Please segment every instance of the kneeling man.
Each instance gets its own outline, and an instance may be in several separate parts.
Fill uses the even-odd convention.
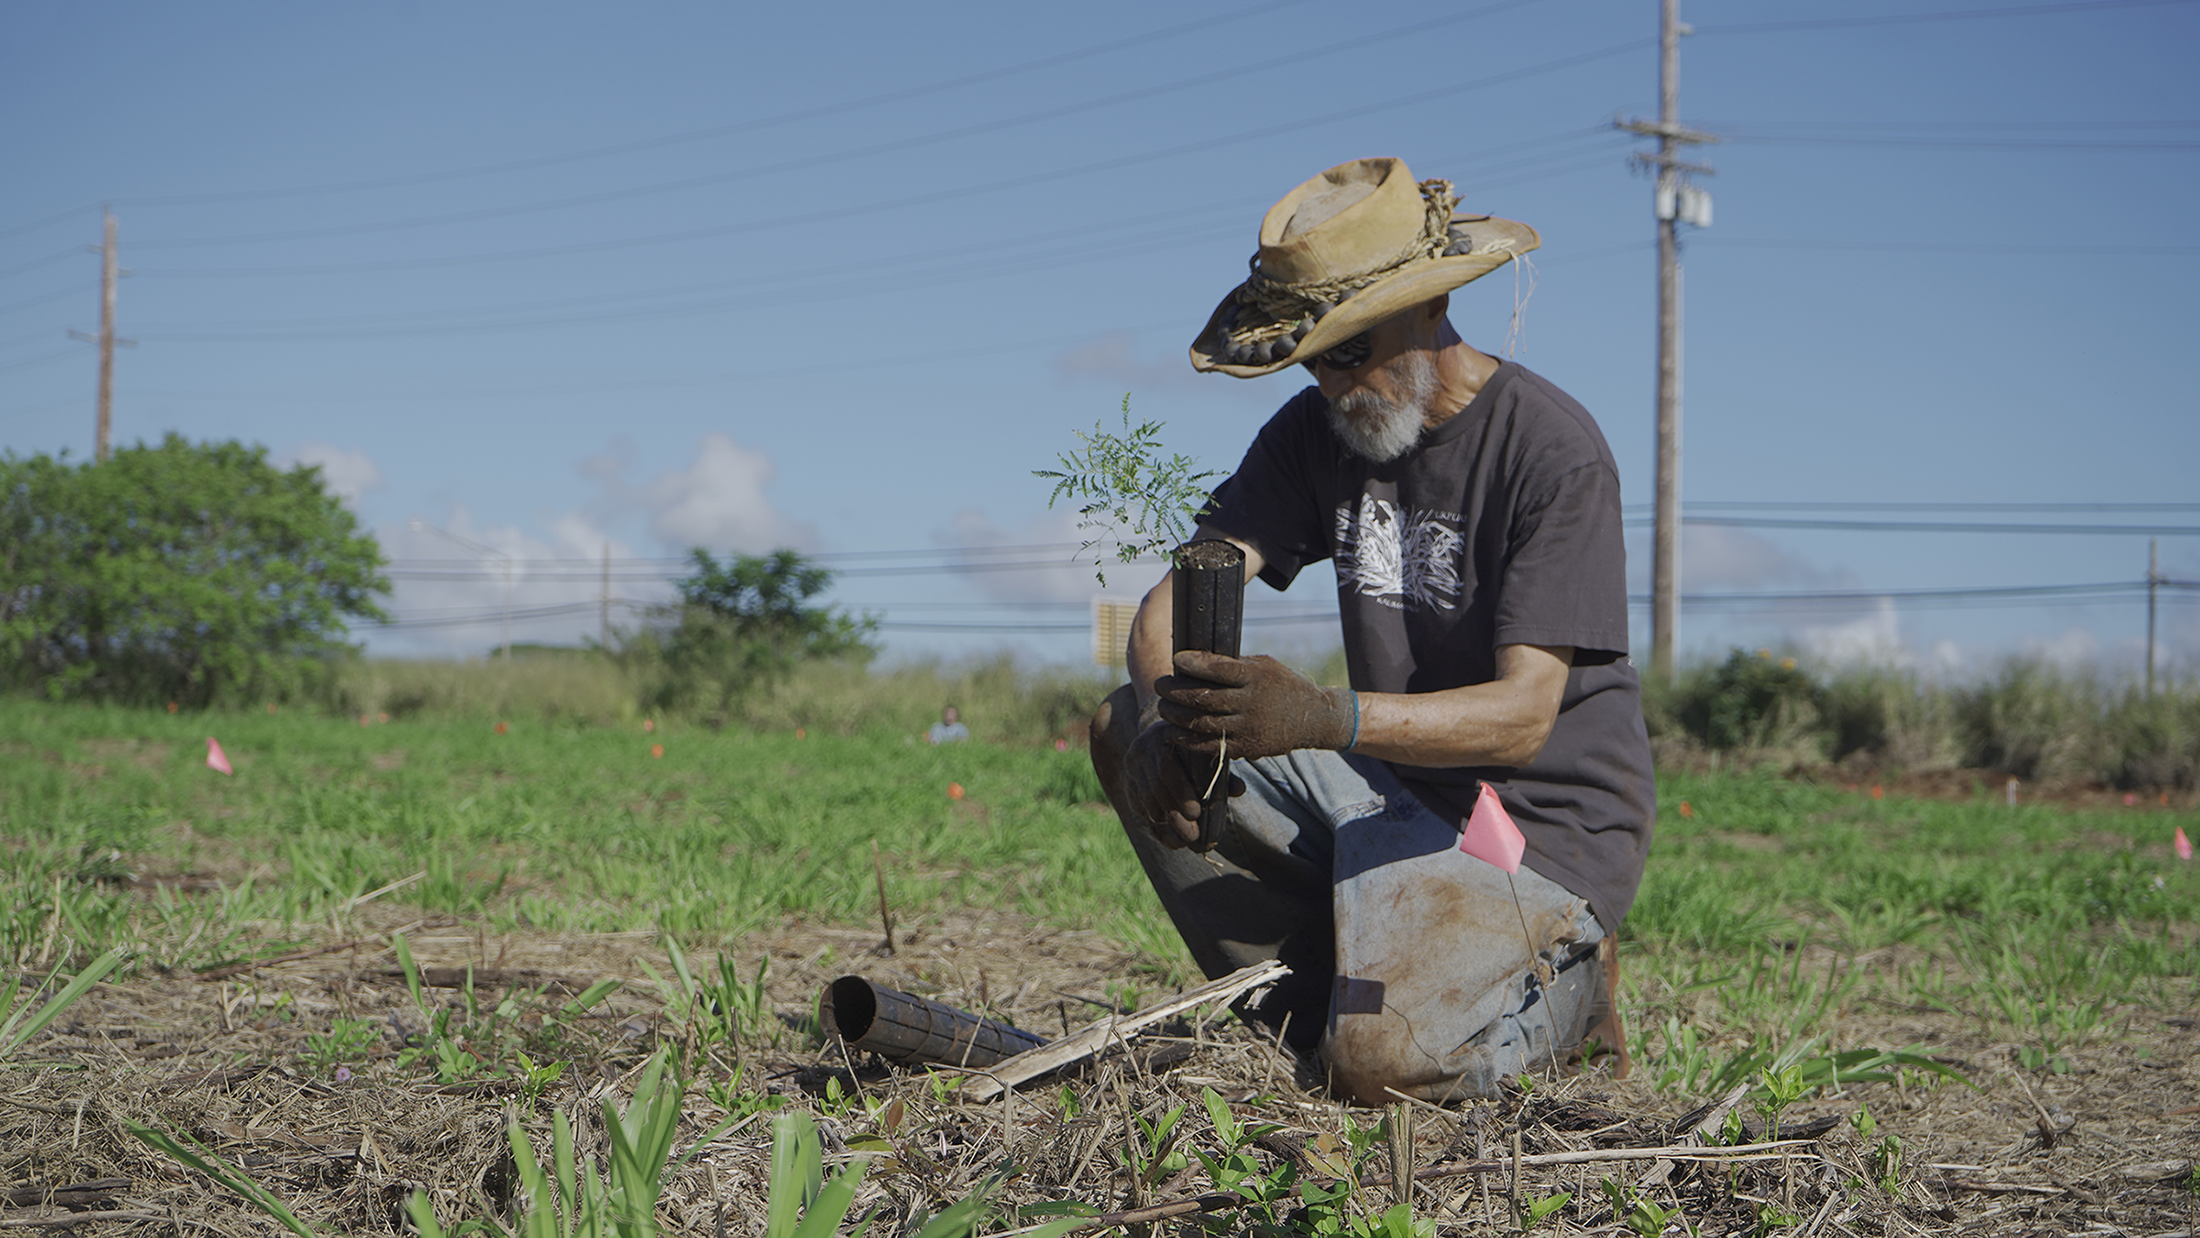
[[[1447,322],[1449,292],[1537,246],[1531,227],[1456,211],[1448,181],[1415,182],[1402,161],[1372,158],[1336,167],[1298,187],[1264,217],[1252,276],[1223,300],[1190,351],[1194,368],[1247,378],[1302,364],[1315,380],[1267,422],[1202,519],[1201,534],[1241,546],[1248,574],[1283,589],[1307,563],[1334,560],[1351,689],[1321,687],[1272,659],[1173,652],[1170,580],[1145,596],[1129,644],[1130,677],[1092,721],[1094,765],[1165,908],[1209,977],[1277,957],[1295,970],[1252,1011],[1302,1049],[1318,1047],[1333,1090],[1364,1105],[1391,1102],[1390,1089],[1435,1102],[1491,1093],[1500,1079],[1556,1061],[1590,1036],[1624,1051],[1611,1005],[1612,940],[1636,893],[1655,811],[1650,755],[1628,643],[1619,478],[1609,448],[1588,412],[1540,376],[1469,347]],[[1487,786],[1526,838],[1517,875],[1460,851],[1462,829]],[[1211,853],[1193,850],[1205,777],[1187,772],[1184,751],[1230,761],[1230,817]]]

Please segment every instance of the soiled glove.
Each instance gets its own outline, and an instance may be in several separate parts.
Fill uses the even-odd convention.
[[[1188,757],[1169,738],[1175,728],[1158,724],[1144,728],[1125,753],[1124,774],[1130,804],[1162,844],[1173,849],[1193,845],[1200,839],[1201,793],[1207,786],[1204,780],[1195,779],[1186,766],[1199,764],[1201,757]],[[1245,784],[1234,775],[1227,775],[1230,796],[1244,794]]]
[[[1275,756],[1302,749],[1346,749],[1357,739],[1358,705],[1351,689],[1322,687],[1265,654],[1246,658],[1182,650],[1174,655],[1175,673],[1157,681],[1161,715],[1177,729],[1170,742],[1189,751],[1211,754],[1226,749],[1228,756],[1250,758]]]

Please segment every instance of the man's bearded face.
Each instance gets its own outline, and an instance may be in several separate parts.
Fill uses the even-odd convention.
[[[1400,355],[1386,368],[1396,390],[1395,400],[1361,385],[1331,401],[1326,412],[1332,429],[1352,453],[1379,464],[1397,459],[1415,448],[1424,432],[1424,413],[1439,389],[1439,375],[1433,354],[1420,348]]]

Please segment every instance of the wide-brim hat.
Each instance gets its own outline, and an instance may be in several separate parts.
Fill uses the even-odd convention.
[[[1377,157],[1338,165],[1301,184],[1272,208],[1263,219],[1249,278],[1222,300],[1189,350],[1193,368],[1246,378],[1264,375],[1316,356],[1400,312],[1464,285],[1538,247],[1541,239],[1530,225],[1489,216],[1455,213],[1456,197],[1451,181],[1415,181],[1403,160]]]

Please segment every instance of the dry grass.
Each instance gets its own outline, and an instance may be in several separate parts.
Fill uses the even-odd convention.
[[[1005,1209],[1071,1199],[1104,1211],[1197,1196],[1209,1185],[1199,1164],[1134,1183],[1119,1154],[1139,1139],[1130,1120],[1183,1105],[1190,1145],[1223,1153],[1199,1100],[1211,1088],[1240,1115],[1279,1127],[1245,1151],[1264,1167],[1294,1161],[1321,1177],[1324,1152],[1381,1115],[1333,1103],[1308,1065],[1234,1019],[1185,1023],[999,1103],[965,1102],[926,1076],[850,1055],[804,1034],[819,989],[848,971],[1055,1035],[1156,976],[1095,934],[1053,930],[1000,915],[934,917],[899,927],[891,958],[871,931],[791,923],[742,944],[741,961],[767,959],[771,1025],[707,1049],[649,976],[666,958],[650,936],[493,935],[472,924],[381,909],[361,927],[360,945],[212,979],[148,976],[98,988],[0,1076],[0,1176],[12,1191],[0,1227],[76,1225],[78,1232],[268,1234],[271,1225],[251,1206],[136,1142],[124,1121],[164,1125],[202,1141],[328,1233],[404,1232],[403,1199],[425,1190],[445,1219],[512,1214],[515,1179],[504,1128],[515,1119],[545,1148],[551,1108],[576,1115],[583,1149],[604,1154],[599,1099],[624,1100],[636,1069],[660,1044],[679,1046],[692,1064],[678,1151],[746,1108],[754,1111],[667,1180],[658,1219],[668,1233],[760,1233],[771,1146],[766,1096],[816,1112],[831,1162],[872,1158],[855,1210],[888,1235],[1005,1173],[995,1198]],[[1797,1234],[2040,1233],[2167,1234],[2192,1225],[2196,1020],[2176,1017],[2073,1052],[2065,1076],[2017,1070],[2014,1045],[1983,1042],[1945,1011],[1867,1007],[1838,1012],[1846,1042],[1921,1043],[1980,1087],[1877,1084],[1799,1103],[1785,1119],[1821,1136],[1765,1160],[1678,1164],[1643,1196],[1680,1211],[1705,1234],[1758,1234],[1776,1210]],[[1513,1170],[1509,1158],[1666,1145],[1689,1127],[1696,1101],[1590,1070],[1460,1109],[1418,1108],[1411,1156],[1424,1173],[1414,1204],[1445,1233],[1511,1232],[1509,1203],[1573,1193],[1536,1232],[1621,1234],[1599,1183],[1641,1184],[1654,1162],[1625,1159]],[[395,1061],[400,1029],[417,1035],[421,1022],[384,938],[410,919],[408,939],[425,971],[474,966],[487,1001],[512,988],[557,996],[608,976],[625,986],[593,1014],[557,1026],[571,1069],[536,1098],[508,1078],[443,1087]],[[348,1064],[348,1083],[312,1066],[310,1043],[339,1017],[390,1029]],[[35,1203],[38,1191],[109,1179],[65,1205]],[[1878,1138],[1899,1137],[1904,1161],[1887,1190]],[[1882,1125],[1862,1140],[1850,1120],[1867,1103]],[[1208,1224],[1239,1233],[1247,1216],[1217,1211]],[[998,1211],[980,1233],[1015,1229],[1015,1215]],[[1368,1187],[1368,1211],[1389,1206],[1388,1188]],[[1498,1172],[1445,1173],[1476,1159]],[[1378,1150],[1367,1173],[1382,1178],[1389,1160]]]

